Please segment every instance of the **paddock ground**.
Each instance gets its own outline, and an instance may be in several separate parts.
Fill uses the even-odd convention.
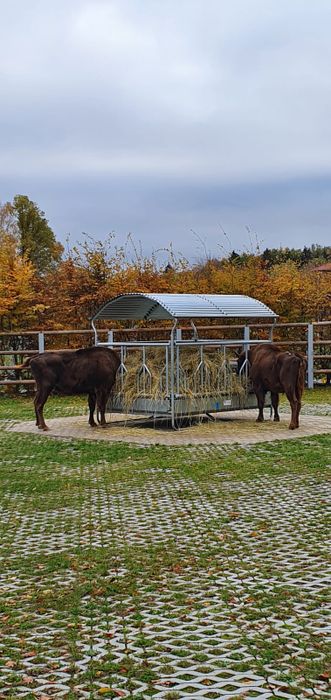
[[[268,441],[296,439],[325,433],[331,430],[331,415],[321,415],[301,414],[299,429],[292,431],[288,429],[289,421],[289,413],[281,412],[281,421],[277,423],[270,419],[270,409],[265,410],[266,420],[262,423],[256,423],[257,409],[215,414],[213,420],[201,416],[182,423],[180,430],[173,431],[168,420],[157,420],[120,414],[112,414],[111,419],[106,428],[91,428],[87,422],[87,415],[46,419],[49,431],[39,431],[33,420],[7,423],[7,430],[17,432],[46,435],[50,437],[101,440],[112,442],[128,442],[133,444],[178,446],[192,444],[212,444],[219,445],[236,443],[242,445]]]
[[[30,420],[31,406],[6,402],[0,426],[1,467],[0,472],[0,698],[4,700],[29,700],[121,698],[136,700],[190,700],[300,698],[330,699],[330,512],[331,440],[329,406],[309,407],[299,431],[288,431],[289,413],[283,413],[281,424],[255,424],[256,411],[240,419],[231,414],[214,423],[203,423],[174,433],[168,428],[134,427],[114,421],[109,428],[92,430],[86,426],[86,416],[49,417],[50,433],[39,432]],[[146,436],[153,434],[159,443],[163,435],[168,444],[151,444]],[[57,416],[56,401],[48,410]],[[195,444],[193,434],[198,430],[200,440]],[[181,437],[191,444],[173,443]],[[68,404],[59,405],[60,416]]]

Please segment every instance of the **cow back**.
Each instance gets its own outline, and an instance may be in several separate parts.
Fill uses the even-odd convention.
[[[248,358],[250,365],[250,377],[253,385],[262,387],[266,391],[270,391],[274,393],[284,393],[295,396],[300,400],[303,392],[306,367],[306,362],[304,357],[298,353],[291,353],[272,343],[253,346],[248,352]]]
[[[103,387],[110,390],[114,383],[117,370],[120,364],[119,355],[112,349],[99,347],[93,347],[74,351],[64,351],[44,353],[33,359],[29,365],[38,385],[50,386],[56,390],[67,394],[80,393],[89,393]]]
[[[277,359],[277,364],[281,383],[286,394],[295,397],[299,402],[301,399],[304,387],[306,368],[306,360],[300,353],[281,353]]]

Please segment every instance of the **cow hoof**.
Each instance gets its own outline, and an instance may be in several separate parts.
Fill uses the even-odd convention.
[[[256,420],[256,422],[264,422],[264,418],[258,417]]]
[[[274,422],[280,422],[280,420],[279,416],[275,416],[274,418]]]
[[[93,422],[95,423],[89,423],[90,427],[93,428],[97,427],[97,423]]]
[[[290,424],[289,427],[290,430],[294,430],[297,429],[298,426]]]

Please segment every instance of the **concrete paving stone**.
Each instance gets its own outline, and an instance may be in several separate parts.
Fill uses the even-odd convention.
[[[175,454],[187,453],[187,445],[192,461],[207,452],[220,470],[213,474],[213,488],[176,469],[150,468],[142,480],[133,473],[127,481],[113,479],[107,460],[96,459],[84,467],[85,484],[80,499],[57,507],[25,509],[24,492],[9,489],[6,498],[0,505],[4,525],[0,553],[0,611],[12,604],[13,618],[9,626],[3,614],[0,635],[0,699],[17,700],[115,697],[166,700],[232,700],[242,698],[262,700],[331,697],[327,674],[314,673],[314,664],[327,668],[327,642],[331,634],[327,597],[331,576],[330,562],[327,557],[326,518],[330,507],[325,479],[315,474],[258,474],[252,479],[236,479],[222,468],[222,455],[232,451],[238,443],[263,458],[267,448],[256,443],[302,437],[307,443],[312,435],[330,432],[330,417],[302,415],[300,430],[288,431],[288,415],[283,415],[281,423],[255,424],[256,411],[221,414],[215,422],[202,421],[174,432],[165,425],[157,427],[126,416],[114,415],[108,428],[89,428],[86,416],[47,420],[51,431],[39,432],[32,421],[2,423],[2,429],[17,435],[17,453],[12,463],[33,470],[36,450],[35,440],[24,440],[24,434],[66,440],[66,450],[79,451],[71,439],[132,443],[144,447],[155,443],[184,448]],[[107,553],[107,567],[103,573],[101,591],[84,592],[69,617],[63,600],[82,579],[75,566],[48,571],[27,566],[35,556],[37,563],[61,554],[74,562],[78,550],[88,553],[96,548]],[[137,567],[135,588],[121,586],[129,575],[128,552],[162,551],[175,545],[177,560],[161,566],[153,581]],[[39,478],[69,477],[73,468],[64,461],[45,462]],[[59,596],[60,602],[33,606],[33,597],[53,588]],[[115,668],[101,679],[91,671],[108,662]],[[300,673],[309,658],[312,677]],[[125,669],[126,659],[135,671],[131,678]],[[154,671],[151,681],[145,671]],[[200,565],[193,560],[201,554]],[[68,644],[68,628],[73,631]]]

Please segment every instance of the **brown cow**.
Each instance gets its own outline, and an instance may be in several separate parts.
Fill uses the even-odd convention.
[[[27,359],[20,368],[29,366],[37,386],[34,402],[36,418],[36,424],[40,430],[48,430],[43,415],[43,408],[49,395],[53,390],[66,394],[88,394],[89,416],[89,424],[93,427],[97,425],[94,419],[94,413],[96,405],[100,415],[100,423],[102,427],[106,425],[105,415],[106,405],[115,381],[116,373],[120,363],[119,355],[113,350],[105,347],[93,347],[74,351],[45,352]]]
[[[289,429],[293,430],[299,427],[299,415],[301,408],[301,401],[304,385],[306,369],[306,360],[300,353],[285,352],[275,344],[269,343],[254,346],[246,353],[249,364],[249,376],[252,383],[253,390],[257,398],[259,412],[257,422],[264,421],[263,411],[266,392],[270,390],[272,406],[274,410],[274,421],[279,421],[278,407],[279,401],[279,393],[285,393],[291,405],[291,418]],[[238,358],[238,372],[243,369],[246,356],[244,351]]]

